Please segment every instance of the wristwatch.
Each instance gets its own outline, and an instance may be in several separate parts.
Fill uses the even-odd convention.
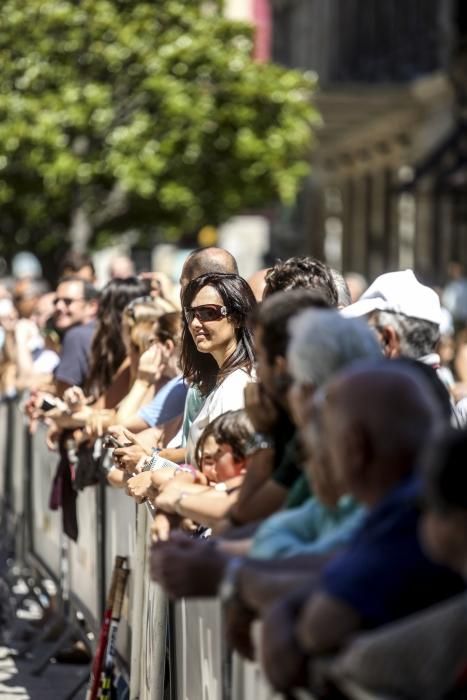
[[[264,433],[257,432],[251,437],[246,444],[245,451],[245,455],[248,457],[261,450],[266,449],[274,449],[274,440],[271,436]]]
[[[244,557],[237,556],[229,560],[219,587],[218,593],[221,601],[224,605],[230,603],[237,593],[237,584],[238,572],[244,561]]]

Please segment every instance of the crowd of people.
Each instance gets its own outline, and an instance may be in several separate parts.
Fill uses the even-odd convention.
[[[157,272],[133,276],[125,266],[98,292],[90,258],[70,254],[54,292],[40,279],[22,279],[0,287],[1,393],[6,398],[28,389],[24,408],[33,431],[39,422],[46,424],[48,446],[59,453],[56,477],[51,487],[51,508],[62,508],[64,532],[75,541],[79,535],[76,505],[79,490],[96,484],[104,467],[108,484],[139,504],[149,502],[155,511],[151,533],[151,576],[172,599],[217,595],[223,603],[227,641],[241,656],[258,659],[273,688],[285,692],[300,686],[325,694],[344,677],[395,697],[426,698],[463,697],[467,654],[466,633],[467,523],[466,455],[467,443],[467,302],[460,274],[442,292],[422,284],[411,270],[384,273],[368,286],[359,274],[345,277],[312,257],[292,257],[243,280],[232,255],[219,247],[194,250],[185,261],[178,286]]]

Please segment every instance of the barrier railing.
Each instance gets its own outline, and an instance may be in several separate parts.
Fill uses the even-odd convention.
[[[143,505],[138,507],[125,494],[102,483],[79,493],[77,501],[79,536],[77,542],[72,542],[63,534],[61,512],[49,510],[49,494],[58,459],[46,446],[46,429],[41,424],[33,436],[28,434],[17,400],[0,403],[0,512],[2,525],[10,520],[16,523],[19,565],[26,564],[37,572],[39,578],[49,577],[55,585],[58,597],[65,600],[65,614],[82,613],[90,629],[96,634],[100,626],[104,603],[104,593],[108,589],[115,555],[126,556],[131,573],[116,642],[117,664],[130,689],[129,700],[242,700],[246,698],[269,700],[278,697],[270,690],[258,665],[246,663],[238,657],[230,658],[222,641],[222,610],[218,600],[184,600],[170,607],[160,587],[150,581],[148,546],[151,515]],[[37,668],[41,671],[46,667],[47,660]]]

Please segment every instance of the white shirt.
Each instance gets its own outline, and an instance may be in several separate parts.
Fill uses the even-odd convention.
[[[228,375],[217,388],[212,391],[207,397],[203,406],[191,425],[188,437],[187,446],[187,456],[186,460],[188,464],[194,464],[194,453],[197,442],[202,433],[209,423],[217,417],[228,411],[237,410],[244,408],[244,387],[251,382],[255,381],[255,377],[251,375],[244,369],[237,369]]]

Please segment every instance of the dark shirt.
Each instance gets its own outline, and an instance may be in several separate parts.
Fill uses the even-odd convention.
[[[282,455],[280,459],[276,459],[275,467],[272,475],[272,479],[281,486],[289,490],[302,475],[303,473],[300,467],[302,462],[301,450],[298,436],[294,430],[291,435],[283,447],[282,451]]]
[[[55,379],[70,385],[82,386],[87,376],[89,365],[89,357],[91,344],[95,329],[95,321],[85,324],[81,324],[74,326],[67,330],[64,336],[60,356],[60,361],[55,371]]]
[[[415,503],[420,489],[419,480],[412,476],[392,490],[379,504],[370,511],[344,552],[336,556],[324,569],[321,580],[321,589],[326,593],[350,606],[361,618],[362,627],[369,628],[380,626],[404,617],[459,593],[465,589],[465,584],[459,576],[448,569],[429,560],[422,551],[418,538],[419,511]]]

